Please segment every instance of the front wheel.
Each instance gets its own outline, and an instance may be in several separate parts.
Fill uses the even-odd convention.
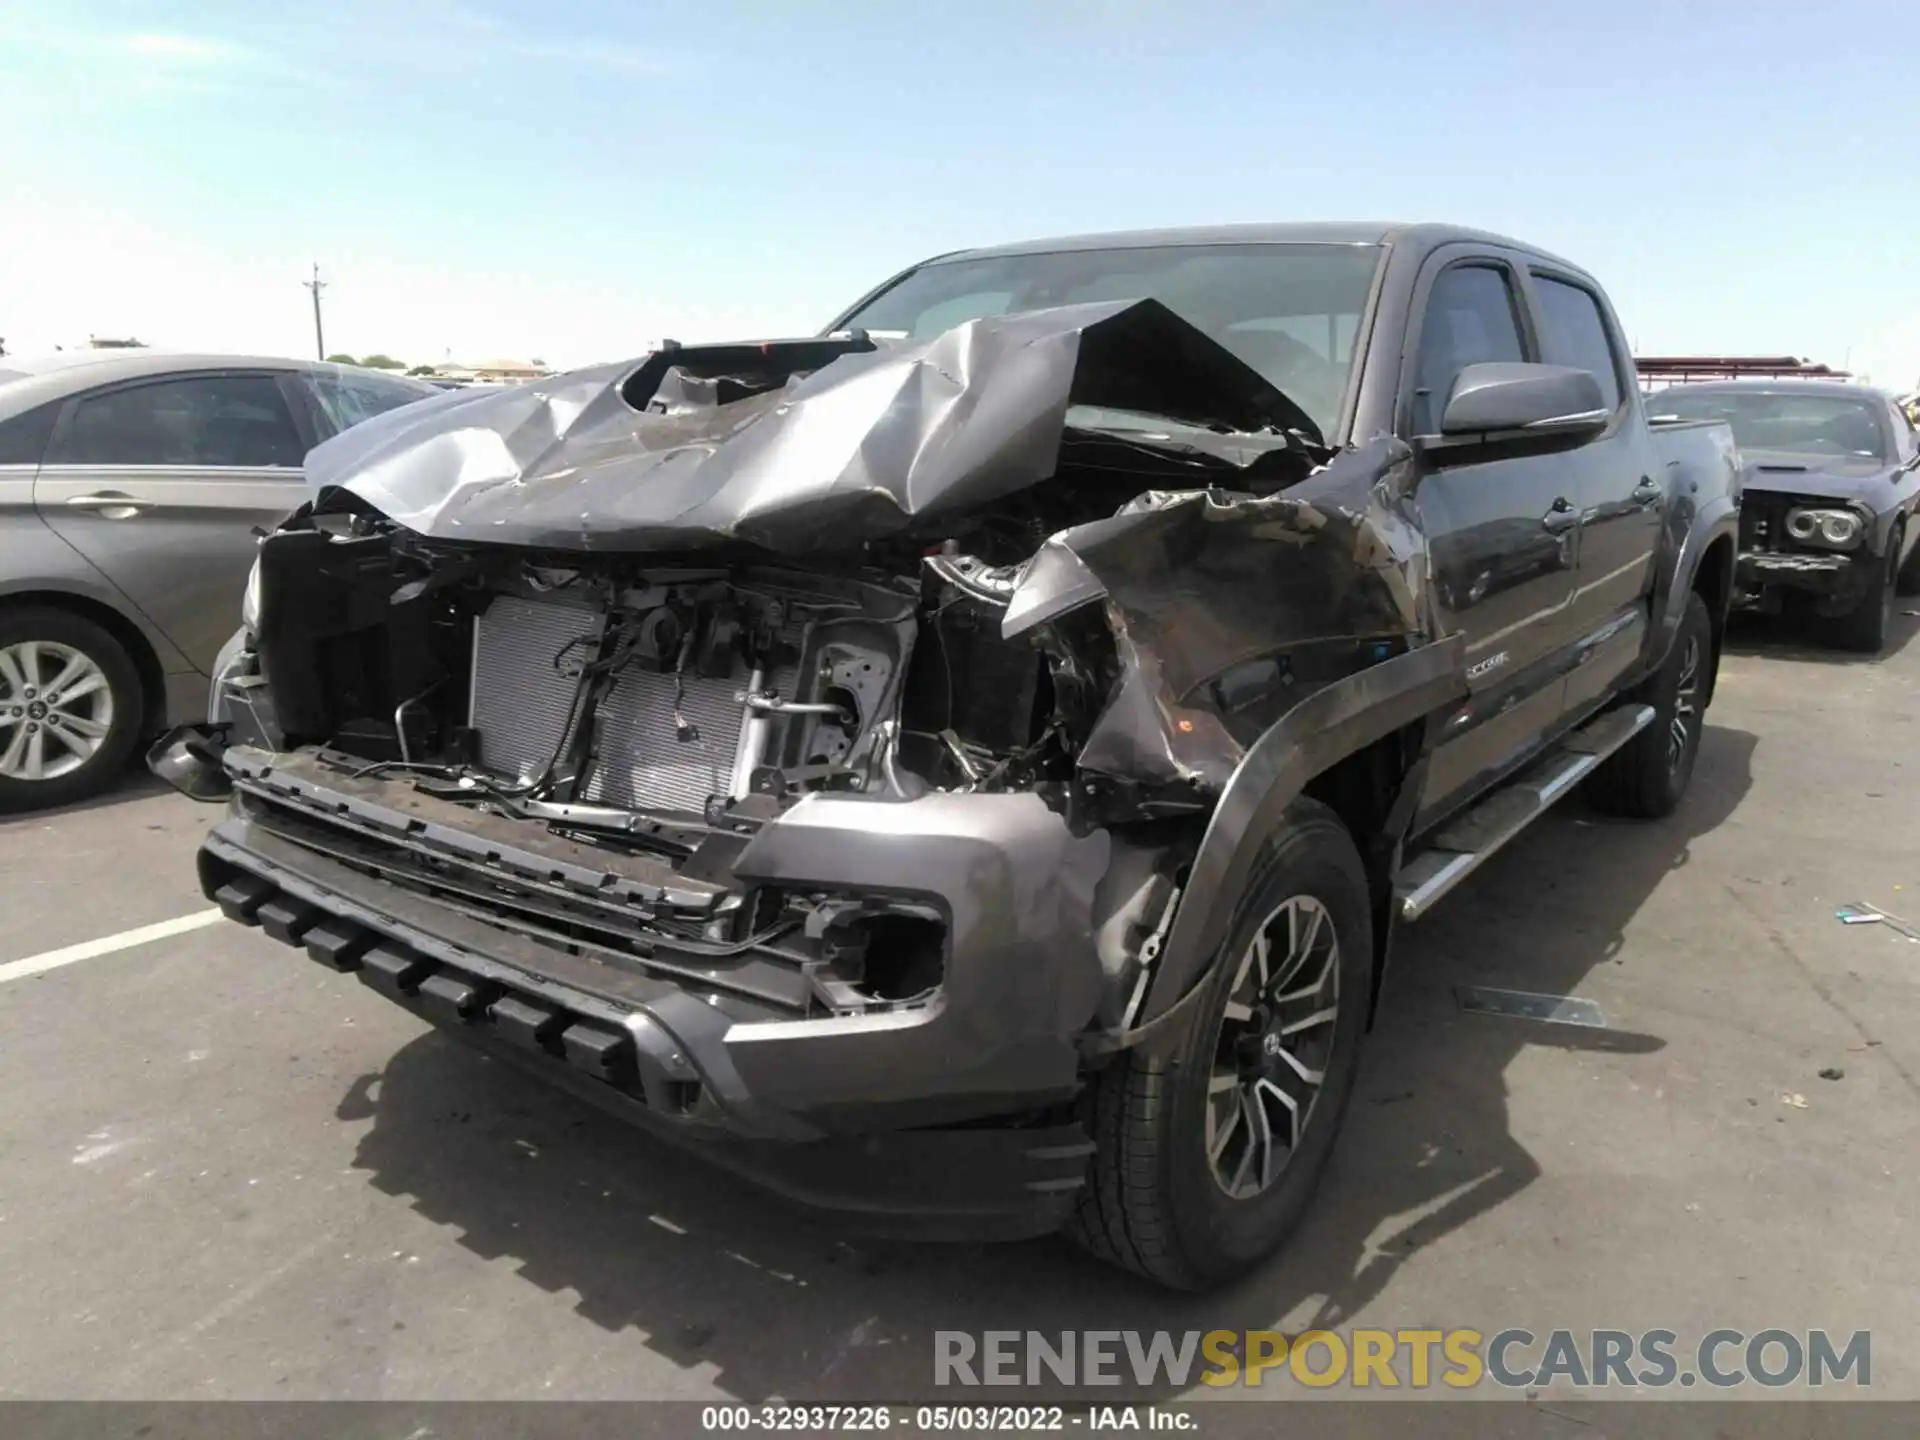
[[[60,609],[35,606],[0,613],[0,814],[70,803],[99,792],[121,772],[139,736],[142,720],[142,693],[138,672],[123,646],[107,631],[90,620]]]
[[[1654,720],[1592,772],[1583,788],[1589,803],[1604,813],[1642,819],[1662,818],[1676,809],[1690,782],[1704,725],[1704,709],[1713,659],[1712,624],[1704,601],[1697,592],[1690,592],[1678,631],[1663,663],[1642,691],[1639,702],[1653,705]]]
[[[1342,823],[1323,804],[1296,800],[1236,909],[1236,917],[1183,1035],[1167,1055],[1123,1054],[1090,1083],[1083,1110],[1097,1147],[1088,1186],[1068,1230],[1076,1241],[1100,1256],[1174,1288],[1195,1289],[1238,1277],[1284,1242],[1297,1225],[1324,1170],[1355,1080],[1371,980],[1372,942],[1368,888],[1360,856]]]
[[[1896,570],[1895,594],[1905,597],[1920,595],[1920,543],[1916,543],[1913,548]],[[1900,544],[1904,543],[1903,531],[1894,538],[1891,553],[1897,555]]]
[[[1884,649],[1891,632],[1900,573],[1895,562],[1904,538],[1897,529],[1890,538],[1887,551],[1872,563],[1864,593],[1854,609],[1836,618],[1833,623],[1834,640],[1844,648],[1866,654],[1878,654]]]

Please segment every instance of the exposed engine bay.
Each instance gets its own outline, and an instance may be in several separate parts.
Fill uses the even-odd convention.
[[[1083,859],[1051,862],[1070,893],[1061,927],[1095,940],[1112,1025],[1170,918],[1184,868],[1247,745],[1315,689],[1405,648],[1417,622],[1373,482],[1391,456],[1327,450],[1303,415],[1243,364],[1151,301],[976,321],[926,345],[883,348],[862,336],[676,351],[558,389],[432,401],[366,423],[309,457],[314,500],[261,545],[255,678],[229,739],[262,759],[238,762],[239,802],[282,840],[575,954],[618,959],[803,1017],[924,1004],[940,988],[951,915],[911,880],[812,889],[735,871],[756,841],[816,796],[908,805],[935,797],[1029,797]],[[566,864],[543,874],[520,854],[540,834],[565,847]],[[598,882],[575,874],[595,852],[606,858]],[[418,841],[392,854],[393,829]]]
[[[278,533],[263,550],[263,587],[273,602],[259,644],[286,744],[324,743],[329,753],[419,777],[447,776],[475,801],[596,831],[631,832],[640,813],[691,830],[723,822],[729,810],[758,795],[778,807],[817,789],[911,798],[935,789],[971,794],[1070,779],[1073,737],[1085,738],[1093,689],[1113,680],[1112,644],[1048,650],[998,634],[1006,602],[946,579],[986,572],[980,562],[937,553],[915,575],[838,577],[779,567],[595,562],[565,568],[510,556],[438,552],[397,532],[331,540],[323,527]],[[361,548],[385,549],[392,568],[363,562]],[[387,625],[360,629],[351,620],[386,610]],[[665,832],[648,843],[680,849]]]

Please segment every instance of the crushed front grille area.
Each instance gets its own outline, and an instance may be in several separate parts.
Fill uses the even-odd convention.
[[[722,678],[654,672],[630,665],[619,673],[597,709],[597,758],[579,793],[585,801],[628,808],[701,814],[710,796],[727,794],[739,743],[748,670],[737,661],[732,675]],[[482,763],[490,771],[524,780],[540,772],[562,744],[580,662],[591,658],[604,628],[604,615],[582,604],[501,596],[475,622],[471,722],[479,734]],[[797,673],[787,667],[762,682],[789,694]],[[675,714],[692,728],[683,732]]]
[[[302,866],[340,867],[372,882],[417,896],[539,947],[532,953],[585,962],[602,977],[631,976],[736,999],[763,1012],[758,1018],[801,1018],[833,1008],[814,983],[818,966],[794,922],[763,916],[755,931],[728,940],[711,933],[726,887],[680,877],[669,861],[650,856],[606,857],[620,869],[595,868],[592,850],[553,839],[540,826],[492,817],[415,793],[404,783],[321,775],[311,760],[236,766],[238,811],[260,844]]]
[[[603,1016],[589,1016],[539,996],[433,958],[412,947],[322,909],[257,874],[203,856],[203,864],[219,867],[202,880],[227,919],[258,928],[281,943],[302,948],[311,959],[333,971],[352,974],[378,992],[445,1029],[474,1032],[468,1038],[502,1044],[667,1117],[690,1115],[700,1103],[702,1087],[697,1073],[657,1027],[633,1028]]]

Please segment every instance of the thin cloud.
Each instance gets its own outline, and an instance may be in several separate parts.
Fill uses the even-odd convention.
[[[117,37],[112,43],[116,48],[141,57],[198,64],[221,64],[242,61],[250,56],[242,47],[225,42],[187,35],[164,33],[140,33]]]
[[[670,73],[673,67],[662,56],[646,50],[616,42],[526,39],[506,41],[505,45],[514,55],[531,60],[545,61],[633,76],[660,76]]]
[[[481,10],[463,0],[429,0],[406,13],[399,26],[386,32],[387,47],[408,58],[475,65],[539,63],[639,77],[667,75],[678,67],[662,52],[616,39],[569,34],[542,33],[537,26],[519,24]]]

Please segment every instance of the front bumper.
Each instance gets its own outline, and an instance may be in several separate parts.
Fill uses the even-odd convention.
[[[874,1013],[793,1018],[771,986],[710,985],[551,942],[380,876],[365,836],[383,831],[386,853],[409,844],[460,865],[463,846],[504,873],[534,870],[608,894],[606,872],[573,875],[586,856],[604,868],[609,855],[520,822],[496,821],[396,785],[336,775],[304,757],[231,747],[222,764],[236,791],[231,813],[202,844],[201,887],[228,915],[362,981],[443,1029],[805,1205],[858,1218],[866,1228],[945,1238],[1008,1238],[1056,1229],[1073,1205],[1093,1146],[1070,1116],[1081,1068],[1075,1040],[1097,1003],[1101,980],[1086,914],[1108,853],[1104,834],[1075,837],[1033,796],[937,797],[901,804],[807,800],[761,832],[736,863],[737,873],[758,883],[857,887],[934,898],[950,920],[944,984],[927,1004]],[[626,864],[621,895],[643,896],[675,882],[663,861]],[[365,832],[333,849],[314,840],[324,816]]]
[[[1822,610],[1835,615],[1853,609],[1872,587],[1874,556],[1864,550],[1850,553],[1744,551],[1736,558],[1735,599],[1742,608],[1764,608],[1783,591],[1794,591],[1816,597]]]

